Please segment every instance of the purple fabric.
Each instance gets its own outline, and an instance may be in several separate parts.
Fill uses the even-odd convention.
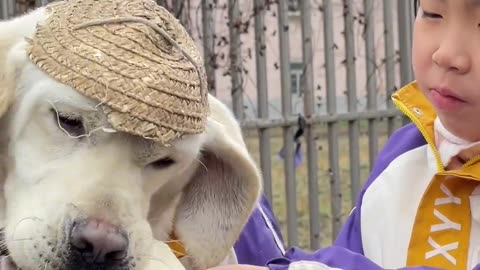
[[[266,225],[266,223],[259,211],[255,211],[243,232],[235,248],[240,264],[247,264],[264,266],[268,266],[270,270],[287,270],[290,263],[300,261],[310,261],[319,262],[329,266],[346,270],[377,270],[384,269],[375,264],[363,255],[361,235],[361,226],[360,212],[363,196],[366,190],[371,184],[387,167],[396,157],[408,151],[419,147],[427,143],[419,131],[413,124],[409,124],[395,132],[389,140],[379,155],[373,170],[365,186],[363,187],[356,204],[356,208],[347,221],[337,238],[333,246],[313,252],[307,252],[295,247],[291,249],[283,256],[275,242],[270,230]],[[264,197],[261,202],[262,209],[268,213],[268,217],[274,225],[276,232],[280,235],[277,223],[270,206]],[[420,268],[403,268],[406,269],[412,269],[425,270],[434,268],[418,267]]]
[[[301,144],[300,142],[297,142],[294,154],[294,160],[295,168],[297,169],[302,165],[304,161],[302,149]],[[286,155],[285,151],[285,147],[282,147],[278,154],[281,159],[285,159]]]
[[[237,258],[240,264],[248,264],[252,265],[265,266],[269,260],[283,256],[282,252],[276,243],[274,237],[261,212],[257,207],[246,226],[235,246]],[[283,245],[283,241],[279,227],[268,200],[263,196],[260,202],[260,206],[272,224],[276,233],[279,237]]]
[[[391,136],[387,143],[378,156],[374,167],[369,178],[359,194],[355,209],[340,232],[334,244],[348,249],[357,253],[363,254],[363,250],[361,238],[361,230],[360,226],[361,222],[361,213],[360,211],[364,193],[368,188],[377,178],[390,164],[397,157],[409,151],[419,147],[425,145],[426,141],[416,126],[412,124],[408,124],[400,129]]]

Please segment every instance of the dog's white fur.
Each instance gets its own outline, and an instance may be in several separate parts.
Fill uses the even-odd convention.
[[[111,132],[103,114],[96,108],[98,104],[70,88],[51,79],[30,62],[25,51],[25,39],[31,37],[37,23],[49,16],[43,7],[10,21],[0,22],[0,134],[0,183],[4,188],[1,194],[0,225],[5,228],[5,240],[11,256],[17,265],[24,270],[49,269],[64,269],[61,250],[65,247],[65,226],[75,218],[84,217],[106,220],[127,230],[130,237],[129,253],[134,259],[138,270],[150,256],[161,259],[162,254],[148,254],[152,238],[167,242],[173,231],[187,248],[187,256],[181,260],[187,269],[203,269],[220,264],[227,257],[256,203],[261,191],[260,175],[245,146],[240,129],[229,109],[213,97],[209,97],[211,113],[205,133],[186,137],[173,143],[170,147],[164,147],[144,139],[118,132]],[[83,119],[90,134],[81,138],[73,138],[62,130],[52,109],[61,114],[75,114]],[[167,155],[177,162],[167,169],[152,169],[149,163]]]

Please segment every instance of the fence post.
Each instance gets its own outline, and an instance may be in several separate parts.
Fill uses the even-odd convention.
[[[394,42],[393,37],[394,33],[392,9],[392,0],[384,0],[383,3],[384,32],[385,48],[385,63],[386,85],[386,97],[387,109],[392,109],[394,106],[391,97],[396,88],[395,85],[395,57]],[[394,132],[395,128],[395,118],[390,117],[388,120],[388,126],[387,130],[388,137]]]
[[[8,2],[5,0],[1,1],[0,2],[0,15],[2,20],[4,20],[8,18]]]
[[[191,33],[190,22],[190,9],[189,11],[190,5],[190,0],[176,0],[172,1],[172,6],[173,4],[172,10],[174,14],[180,21],[183,26],[190,35],[193,33]]]
[[[377,93],[376,70],[375,36],[374,29],[374,6],[373,0],[364,0],[365,28],[365,43],[366,53],[367,99],[367,110],[374,111],[377,109]],[[369,161],[370,169],[372,171],[378,151],[378,136],[377,119],[369,119],[368,122],[369,146]]]
[[[5,13],[6,17],[4,18],[11,18],[15,16],[16,14],[16,0],[0,0],[5,3],[4,4],[6,9],[5,8]]]
[[[216,2],[209,0],[201,0],[202,18],[203,41],[204,57],[204,61],[206,72],[209,91],[212,95],[216,96],[216,80],[215,75],[216,65],[215,42],[214,35],[215,31],[214,14],[214,10],[216,7]]]
[[[258,117],[265,120],[269,120],[268,88],[267,75],[266,50],[265,33],[264,27],[265,23],[264,17],[265,15],[266,1],[264,0],[255,0],[254,13],[255,41],[255,52],[257,84],[257,91]],[[271,147],[270,141],[271,137],[271,133],[269,128],[258,128],[259,136],[260,165],[262,173],[264,186],[264,193],[271,204],[273,202],[272,178]]]
[[[35,0],[35,6],[38,7],[44,6],[51,2],[54,2],[51,0]]]
[[[156,0],[157,4],[164,7],[167,7],[167,0]]]
[[[311,5],[310,0],[300,0],[300,6],[302,30],[303,58],[304,69],[303,73],[304,97],[304,114],[307,121],[305,128],[306,149],[307,153],[307,160],[309,196],[309,210],[310,232],[310,248],[313,250],[319,249],[321,244],[320,219],[318,183],[318,166],[317,147],[315,137],[315,126],[309,121],[315,116],[315,101],[313,77],[313,55],[312,36],[311,13]]]
[[[241,52],[240,29],[242,22],[239,7],[239,0],[228,0],[229,34],[229,42],[230,49],[229,53],[230,63],[231,88],[232,104],[232,109],[234,114],[238,121],[242,121],[244,118],[243,91],[242,75],[241,62]]]
[[[287,209],[287,224],[288,246],[294,246],[298,244],[298,230],[296,200],[296,184],[295,165],[294,158],[295,154],[294,143],[294,127],[291,125],[286,125],[283,129],[283,137],[285,160],[284,164],[286,187]],[[278,0],[278,22],[280,57],[281,86],[282,98],[282,115],[285,120],[292,114],[292,99],[291,90],[290,67],[289,25],[287,0]]]
[[[338,122],[330,122],[328,125],[328,136],[329,158],[330,169],[331,197],[332,223],[332,239],[336,238],[342,225],[342,196],[339,161],[339,139]],[[336,115],[337,111],[336,100],[337,102],[336,92],[335,65],[335,49],[333,29],[333,8],[331,0],[323,0],[323,15],[324,37],[325,66],[326,70],[327,104],[327,113],[330,115]]]
[[[411,57],[412,35],[412,26],[413,16],[412,1],[397,1],[398,17],[398,28],[399,38],[400,46],[399,44],[400,56],[400,74],[401,84],[404,85],[410,83],[413,79],[413,72],[411,66]]]
[[[344,22],[345,28],[346,66],[348,105],[348,112],[353,113],[357,112],[357,80],[355,58],[356,60],[355,51],[354,14],[354,8],[353,4],[354,0],[344,0],[343,3]],[[352,207],[355,205],[360,188],[360,152],[359,145],[360,131],[359,120],[349,121],[349,151],[350,173]]]
[[[413,71],[411,65],[411,57],[412,35],[413,10],[413,1],[397,0],[398,20],[399,48],[400,54],[399,60],[400,64],[400,81],[402,86],[403,86],[409,83],[413,80]],[[407,117],[403,117],[403,123],[406,124],[410,122],[410,121]]]

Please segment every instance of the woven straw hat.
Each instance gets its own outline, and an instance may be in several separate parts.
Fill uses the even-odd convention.
[[[28,55],[35,64],[54,79],[101,103],[108,120],[114,129],[162,142],[165,144],[186,134],[196,134],[204,131],[208,112],[208,97],[206,77],[199,51],[190,36],[176,18],[152,0],[67,0],[48,4],[49,18],[39,25],[33,37],[29,42]]]

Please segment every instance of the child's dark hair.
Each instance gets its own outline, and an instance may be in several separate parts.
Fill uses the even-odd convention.
[[[414,0],[414,15],[416,16],[418,10],[419,4],[419,0]]]

